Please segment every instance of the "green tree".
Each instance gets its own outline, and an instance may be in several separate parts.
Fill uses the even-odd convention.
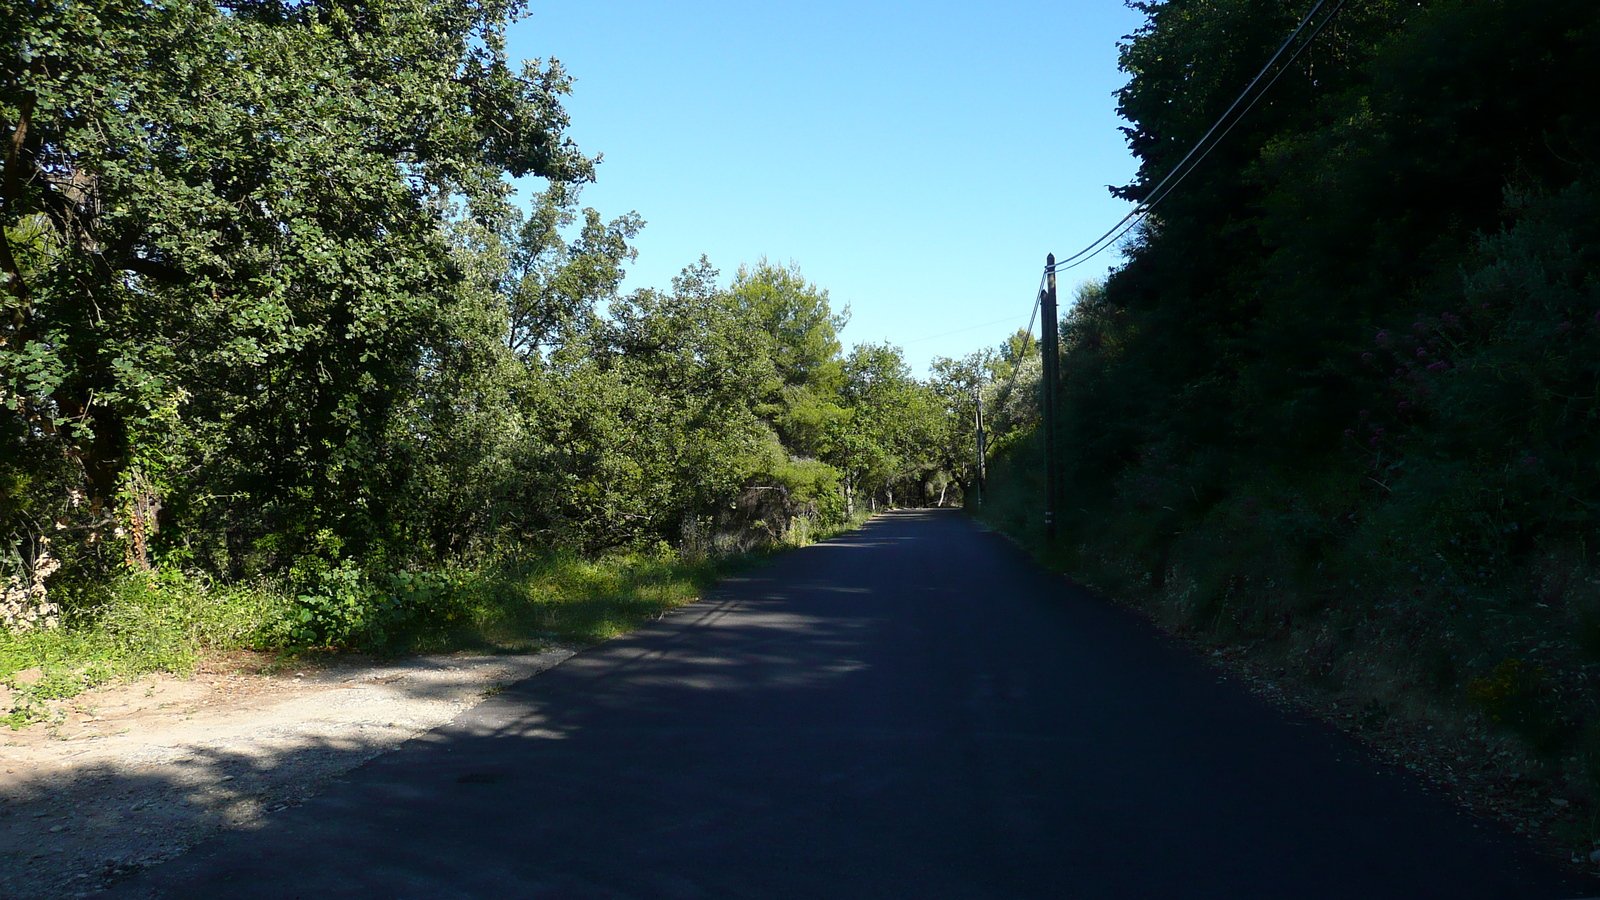
[[[456,201],[480,222],[504,215],[505,173],[581,181],[592,167],[563,136],[566,77],[558,64],[508,65],[502,31],[518,7],[504,2],[254,2],[225,8],[199,1],[12,3],[0,9],[6,59],[0,77],[0,122],[7,137],[0,191],[0,267],[6,291],[0,324],[0,382],[8,393],[6,433],[50,431],[49,450],[74,460],[95,508],[148,509],[169,498],[161,518],[196,539],[272,561],[327,533],[350,552],[401,542],[393,502],[413,473],[408,437],[395,424],[431,362],[467,351],[469,335],[453,332],[464,284],[445,224]],[[18,228],[42,221],[43,236],[22,247]],[[10,446],[36,457],[45,448],[25,440]]]
[[[757,412],[774,425],[787,446],[798,455],[814,458],[821,452],[825,433],[846,414],[838,399],[843,380],[838,332],[848,322],[848,311],[833,313],[827,292],[803,278],[797,266],[779,267],[763,259],[753,267],[741,266],[727,294],[743,323],[762,338],[761,352],[769,359],[774,378],[761,389]]]
[[[509,271],[504,275],[510,319],[508,344],[520,355],[527,358],[614,298],[625,273],[623,266],[637,257],[637,251],[629,242],[643,229],[644,221],[635,211],[606,223],[594,208],[577,209],[581,185],[556,180],[535,197],[532,213],[516,232]],[[571,242],[564,233],[582,216],[582,227]]]
[[[976,491],[976,449],[977,400],[990,378],[995,356],[992,351],[979,351],[961,358],[937,357],[932,361],[929,388],[940,404],[943,416],[934,458],[939,468],[948,478],[961,485],[963,491]]]
[[[918,506],[925,502],[926,479],[936,467],[933,460],[940,445],[942,418],[941,408],[933,391],[913,378],[899,348],[886,344],[859,344],[843,359],[844,385],[841,393],[852,416],[834,427],[828,461],[841,471],[848,506],[853,509],[863,495],[873,501],[880,495],[890,506],[901,500]]]

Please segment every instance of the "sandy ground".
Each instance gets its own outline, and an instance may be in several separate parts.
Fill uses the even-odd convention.
[[[268,815],[311,797],[346,772],[416,736],[445,723],[504,686],[565,661],[574,651],[559,647],[532,654],[492,656],[430,656],[389,663],[351,662],[262,674],[259,660],[217,660],[189,678],[156,676],[88,692],[60,705],[55,720],[17,731],[0,730],[0,897],[16,900],[85,896],[138,870],[174,856],[223,829],[250,829]]]

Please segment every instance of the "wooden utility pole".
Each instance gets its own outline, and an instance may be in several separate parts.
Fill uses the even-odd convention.
[[[986,461],[986,438],[983,415],[982,392],[981,386],[974,393],[976,407],[975,418],[976,442],[976,479],[978,503],[979,507],[983,505],[985,497]]]
[[[1048,539],[1053,541],[1056,535],[1056,517],[1060,491],[1061,472],[1057,441],[1057,400],[1059,371],[1057,289],[1054,253],[1047,255],[1047,285],[1041,299],[1042,406],[1046,465],[1045,522]]]

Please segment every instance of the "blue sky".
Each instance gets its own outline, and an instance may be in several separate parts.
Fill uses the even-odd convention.
[[[748,2],[647,3],[630,0],[592,0],[538,5],[509,33],[512,58],[559,58],[574,78],[570,134],[587,154],[604,153],[604,161],[582,200],[609,218],[636,209],[647,221],[625,288],[668,285],[672,276],[703,253],[729,277],[742,262],[791,260],[852,314],[844,342],[886,341],[901,345],[919,377],[935,355],[960,355],[995,343],[1026,322],[1045,253],[1071,254],[1109,228],[1129,207],[1108,195],[1105,185],[1127,183],[1136,168],[1119,131],[1112,94],[1125,80],[1116,67],[1117,40],[1139,26],[1142,18],[1116,0],[982,4],[869,2],[780,4]],[[1107,254],[1072,274],[1101,275],[1116,257]]]

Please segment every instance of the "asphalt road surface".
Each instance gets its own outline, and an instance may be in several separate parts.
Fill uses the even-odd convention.
[[[1573,880],[1495,824],[1465,816],[1403,772],[1381,763],[1336,731],[1271,709],[1119,609],[1034,567],[1020,551],[955,512],[897,512],[836,540],[784,555],[677,614],[505,690],[455,722],[368,764],[316,799],[270,817],[259,831],[224,835],[114,888],[116,897],[669,898],[1569,898],[1600,894],[1595,884]]]

